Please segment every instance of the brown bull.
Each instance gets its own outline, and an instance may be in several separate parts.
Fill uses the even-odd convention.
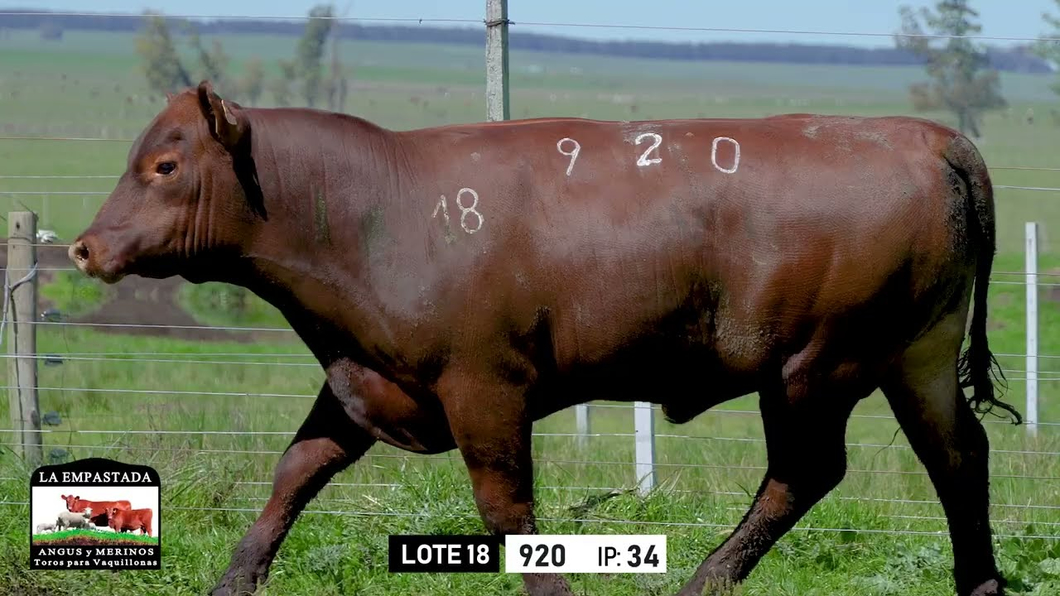
[[[910,118],[849,118],[797,115],[751,120],[684,120],[625,123],[562,119],[459,125],[396,133],[351,116],[304,109],[250,109],[222,100],[206,83],[175,96],[132,145],[125,175],[69,253],[81,271],[112,283],[129,274],[227,282],[247,287],[279,309],[327,372],[316,403],[278,464],[272,496],[237,548],[213,594],[231,594],[262,581],[293,520],[321,488],[378,440],[420,454],[459,449],[469,470],[477,505],[489,532],[535,533],[530,442],[532,421],[587,400],[655,400],[670,419],[681,423],[726,400],[757,391],[768,445],[768,470],[748,514],[680,591],[683,596],[744,579],[769,548],[844,477],[845,426],[854,404],[880,387],[932,480],[949,519],[958,595],[1001,595],[1004,581],[995,564],[988,515],[988,438],[973,412],[1004,404],[994,397],[986,330],[987,290],[995,246],[994,201],[986,168],[973,143],[949,128]],[[534,596],[572,593],[563,576],[527,574],[524,587]],[[968,314],[972,314],[969,348],[960,354]]]
[[[108,524],[108,511],[112,508],[119,508],[125,510],[131,509],[131,504],[128,500],[106,501],[93,501],[81,499],[79,496],[69,495],[61,495],[61,498],[65,501],[68,511],[76,513],[85,512],[87,508],[90,512],[90,521],[97,526],[105,528]]]
[[[151,527],[153,515],[153,511],[149,508],[135,509],[128,509],[124,510],[117,507],[107,509],[106,514],[109,526],[116,532],[131,532],[136,530],[140,530],[142,535],[151,536]]]

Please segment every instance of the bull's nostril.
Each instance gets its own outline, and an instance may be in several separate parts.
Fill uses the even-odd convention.
[[[89,256],[89,250],[87,245],[83,241],[78,241],[74,246],[73,254],[76,260],[84,262],[88,260]]]

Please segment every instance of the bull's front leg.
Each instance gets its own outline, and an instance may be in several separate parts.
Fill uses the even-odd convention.
[[[259,582],[264,580],[277,551],[297,517],[306,505],[330,480],[333,476],[361,457],[374,443],[375,439],[351,420],[336,397],[325,382],[312,409],[281,458],[275,471],[272,494],[259,517],[234,550],[229,567],[211,592],[212,596],[233,596],[254,593]]]
[[[468,469],[478,510],[488,531],[496,535],[537,534],[534,509],[531,439],[532,421],[527,413],[525,388],[513,385],[492,375],[450,370],[440,380],[438,388],[454,438]],[[556,574],[523,574],[524,586],[529,596],[571,596],[572,592],[563,576]]]

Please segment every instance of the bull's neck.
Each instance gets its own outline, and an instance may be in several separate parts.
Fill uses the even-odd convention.
[[[382,310],[363,281],[369,277],[358,247],[360,224],[377,212],[383,203],[400,199],[401,152],[391,132],[355,118],[304,110],[255,110],[251,112],[253,136],[252,148],[264,209],[246,255],[250,259],[241,283],[279,309],[302,339],[325,365],[341,357],[352,357],[380,366],[391,357]]]

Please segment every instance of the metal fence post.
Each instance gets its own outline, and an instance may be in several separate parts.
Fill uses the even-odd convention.
[[[579,446],[584,446],[590,431],[589,408],[588,404],[579,404],[575,406],[576,430],[576,439]]]
[[[489,121],[506,120],[510,119],[509,92],[508,11],[508,0],[487,0],[486,5],[486,87],[487,117]]]
[[[11,212],[8,217],[9,227],[5,276],[3,322],[7,325],[8,367],[9,401],[11,428],[22,432],[15,433],[22,448],[23,457],[29,466],[36,468],[42,462],[42,440],[37,389],[36,328],[35,322],[37,307],[36,243],[37,227],[36,214],[31,212]]]
[[[1025,222],[1025,269],[1026,307],[1026,410],[1025,417],[1028,435],[1036,437],[1038,418],[1038,361],[1039,339],[1037,262],[1038,248],[1038,222]]]
[[[640,495],[645,495],[653,489],[656,483],[654,420],[654,415],[651,402],[635,402],[634,409],[635,463],[636,476]]]

